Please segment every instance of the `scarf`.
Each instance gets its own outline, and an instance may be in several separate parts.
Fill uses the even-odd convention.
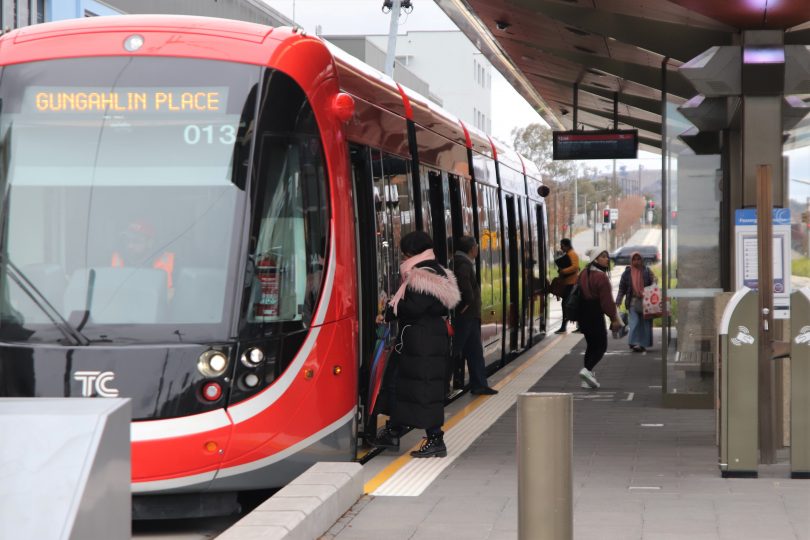
[[[389,302],[389,304],[393,309],[394,314],[396,315],[399,301],[403,299],[405,294],[409,274],[413,267],[422,262],[430,260],[435,260],[435,255],[432,249],[428,249],[417,255],[411,257],[404,261],[400,265],[400,271],[402,279],[402,284]]]
[[[633,257],[637,256],[641,256],[639,252],[633,252],[631,255],[631,281],[632,285],[633,295],[639,297],[643,297],[644,285],[644,275],[643,268],[637,268],[634,266],[632,266],[632,261]]]

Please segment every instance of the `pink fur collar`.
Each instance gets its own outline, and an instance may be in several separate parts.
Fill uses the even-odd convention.
[[[447,309],[451,309],[457,305],[461,299],[460,293],[454,273],[448,269],[444,269],[447,275],[445,278],[428,268],[422,267],[415,267],[410,272],[407,279],[407,288],[417,292],[431,295],[437,298]]]

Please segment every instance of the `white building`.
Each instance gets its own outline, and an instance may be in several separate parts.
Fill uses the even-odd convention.
[[[484,57],[460,31],[412,31],[397,37],[396,59],[421,79],[428,82],[431,93],[439,97],[443,107],[466,123],[475,126],[488,133],[492,132],[491,110],[492,78],[492,66]],[[388,36],[368,36],[369,40],[384,51],[387,46]]]

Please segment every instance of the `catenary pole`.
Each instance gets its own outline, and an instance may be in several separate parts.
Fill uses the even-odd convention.
[[[389,30],[388,44],[385,63],[385,74],[393,78],[398,27],[399,15],[400,17],[401,0],[393,0],[390,14],[391,16]]]

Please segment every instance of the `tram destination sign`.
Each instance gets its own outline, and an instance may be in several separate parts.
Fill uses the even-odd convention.
[[[553,160],[617,159],[633,159],[637,157],[638,143],[638,130],[595,130],[593,131],[553,131]]]

